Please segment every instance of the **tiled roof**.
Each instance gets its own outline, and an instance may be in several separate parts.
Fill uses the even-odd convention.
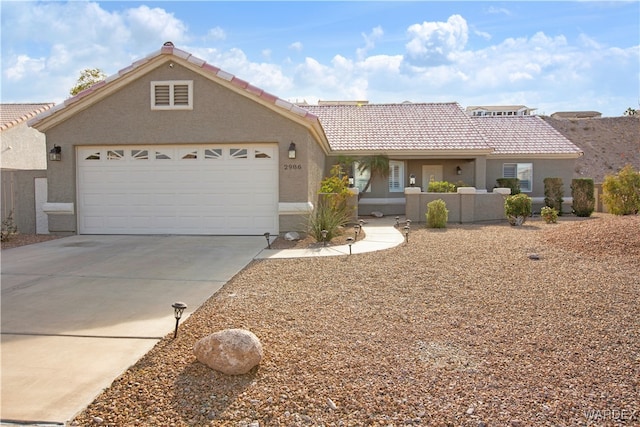
[[[13,103],[11,104],[0,104],[0,131],[3,131],[32,118],[38,114],[51,108],[56,104],[52,103],[31,103],[23,104]]]
[[[307,111],[294,104],[282,99],[248,83],[225,71],[208,63],[202,59],[198,58],[187,52],[174,47],[173,43],[167,41],[161,49],[137,61],[121,70],[117,73],[79,93],[34,119],[29,122],[29,125],[33,126],[38,124],[38,122],[70,106],[93,93],[109,87],[111,83],[138,69],[158,57],[165,55],[170,55],[188,62],[193,65],[202,69],[203,74],[207,74],[214,78],[222,79],[253,96],[259,98],[263,101],[272,104],[281,109],[286,110],[312,121],[317,121],[317,118],[313,116]]]
[[[581,150],[541,118],[537,116],[514,116],[510,117],[476,117],[470,118],[476,123],[491,145],[496,150],[491,154],[498,155],[536,155],[540,154],[581,155]]]
[[[472,120],[457,103],[403,103],[401,104],[332,105],[307,105],[303,107],[319,118],[331,148],[335,151],[410,151],[414,150],[431,151],[482,150],[490,152],[491,148]]]

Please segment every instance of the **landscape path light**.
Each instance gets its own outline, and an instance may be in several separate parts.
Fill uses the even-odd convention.
[[[264,238],[265,236],[268,245],[268,249],[271,249],[270,240],[270,234],[271,233],[268,232],[264,233]]]
[[[356,224],[355,226],[354,224],[355,241],[357,241],[358,235],[360,231],[361,226],[358,224]]]
[[[352,237],[348,237],[346,240],[349,247],[349,255],[353,254],[352,253],[352,244],[354,243],[354,239]]]
[[[176,321],[174,334],[174,338],[176,338],[177,337],[179,321],[184,311],[187,307],[186,303],[180,302],[175,302],[172,306],[174,309],[174,314]]]
[[[321,231],[323,242],[323,246],[327,246],[327,243],[326,239],[328,234],[328,231],[327,230],[323,230]]]
[[[400,217],[398,216],[396,216],[395,218],[396,224],[395,222],[395,227],[398,228],[399,226],[399,221]]]
[[[410,228],[407,224],[405,227],[404,225],[404,229],[406,242],[407,244],[409,239],[409,234]]]

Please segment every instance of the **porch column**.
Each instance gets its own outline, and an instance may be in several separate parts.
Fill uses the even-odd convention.
[[[486,176],[486,156],[479,156],[474,159],[475,167],[475,187],[478,189],[487,189]]]

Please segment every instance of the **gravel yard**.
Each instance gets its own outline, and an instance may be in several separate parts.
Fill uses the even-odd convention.
[[[512,227],[505,223],[484,225],[452,225],[441,231],[413,226],[408,244],[384,251],[352,256],[254,261],[182,324],[177,340],[171,334],[120,377],[73,421],[77,425],[152,426],[298,426],[424,425],[435,426],[541,426],[640,425],[640,217],[596,214],[591,219],[561,218],[559,224],[551,225],[532,219],[522,227]],[[230,377],[211,370],[196,361],[191,349],[198,339],[225,328],[245,328],[258,335],[266,354],[260,366],[246,375]]]

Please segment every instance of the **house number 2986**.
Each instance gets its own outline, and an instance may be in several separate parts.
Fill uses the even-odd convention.
[[[302,169],[302,165],[300,164],[284,164],[283,167],[284,170],[300,170]]]

